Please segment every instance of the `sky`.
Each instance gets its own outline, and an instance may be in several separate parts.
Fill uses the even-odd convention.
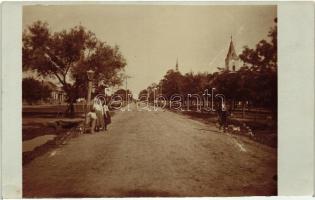
[[[244,46],[254,47],[261,39],[267,39],[268,30],[274,25],[274,19],[277,15],[276,6],[237,6],[191,5],[78,5],[69,5],[55,6],[24,6],[23,11],[23,30],[35,21],[40,20],[47,22],[52,32],[68,29],[80,24],[96,34],[97,38],[111,45],[118,45],[122,54],[126,58],[127,64],[125,71],[132,78],[128,78],[128,88],[137,96],[140,90],[144,89],[152,83],[160,80],[169,69],[174,69],[178,58],[179,70],[182,74],[189,72],[207,72],[211,73],[217,71],[217,67],[224,67],[224,62],[232,36],[237,55],[241,53]]]

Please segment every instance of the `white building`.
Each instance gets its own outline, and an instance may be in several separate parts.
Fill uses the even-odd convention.
[[[228,52],[226,57],[225,60],[225,70],[230,71],[236,71],[240,68],[242,64],[240,59],[238,55],[236,53],[232,39],[232,36],[231,39]]]
[[[66,94],[65,93],[62,89],[63,88],[59,87],[53,83],[49,81],[42,81],[42,84],[48,86],[50,88],[51,92],[51,97],[49,98],[49,102],[53,104],[60,104],[65,102],[65,98]]]

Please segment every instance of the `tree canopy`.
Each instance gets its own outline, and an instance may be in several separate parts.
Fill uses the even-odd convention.
[[[68,30],[64,30],[57,32],[51,32],[47,23],[41,21],[37,21],[26,28],[23,32],[23,45],[22,49],[23,61],[23,70],[29,70],[36,71],[40,76],[47,77],[55,77],[62,85],[63,89],[67,95],[67,101],[72,105],[77,98],[86,96],[87,84],[87,80],[86,71],[90,69],[95,71],[93,82],[95,88],[102,85],[111,86],[122,84],[122,78],[121,73],[126,65],[126,61],[120,52],[118,46],[113,47],[104,42],[99,40],[93,33],[82,26],[76,26]]]

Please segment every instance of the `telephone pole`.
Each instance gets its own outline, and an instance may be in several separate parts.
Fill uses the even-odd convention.
[[[132,77],[128,75],[124,75],[125,83],[126,97],[126,101],[129,97],[128,96],[128,78],[132,78]]]

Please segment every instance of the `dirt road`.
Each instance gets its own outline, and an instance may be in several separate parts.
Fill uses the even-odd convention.
[[[226,196],[249,195],[276,195],[276,182],[273,178],[276,174],[276,149],[259,144],[245,138],[221,133],[215,128],[179,114],[168,111],[151,112],[145,111],[136,111],[133,104],[131,112],[119,112],[114,116],[113,121],[106,133],[100,133],[83,135],[72,140],[66,145],[37,158],[23,168],[23,197],[91,197],[154,196]]]

